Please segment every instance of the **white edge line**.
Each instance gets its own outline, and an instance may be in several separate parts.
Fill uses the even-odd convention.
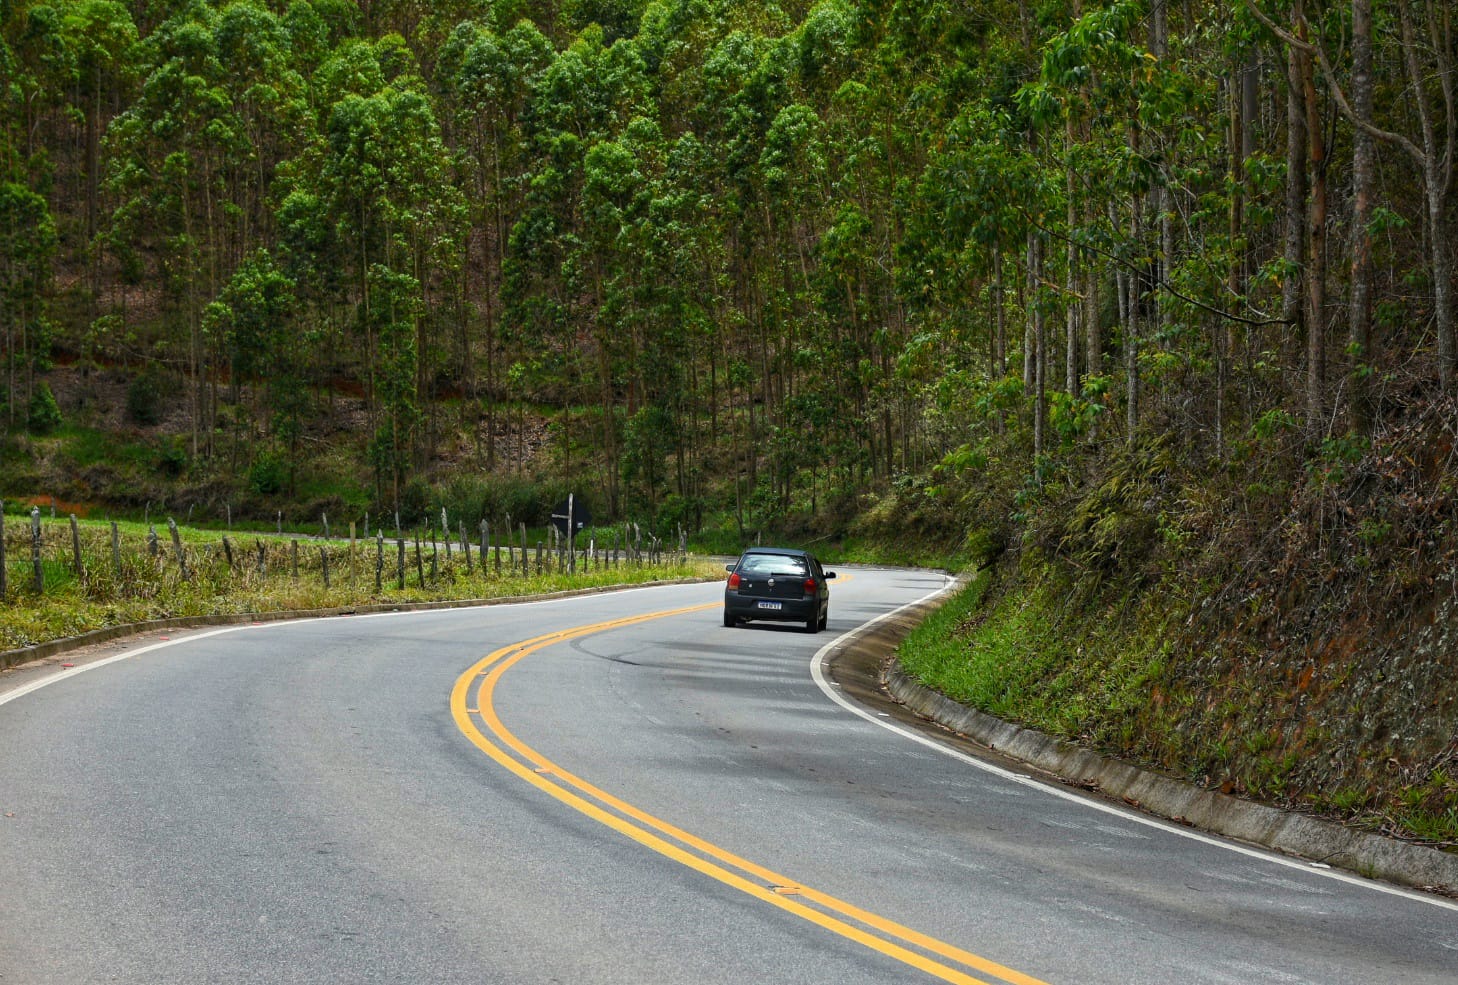
[[[831,651],[865,633],[879,623],[948,591],[956,580],[944,575],[946,581],[940,588],[863,624],[822,646],[811,659],[810,669],[812,678],[823,693],[838,705],[865,720],[921,745],[1001,778],[1095,810],[1204,844],[1343,883],[1458,912],[1458,903],[1353,875],[1334,869],[1315,868],[1311,863],[1252,848],[1098,801],[1024,775],[1018,774],[950,747],[886,719],[878,717],[836,691],[826,678],[824,664]]]

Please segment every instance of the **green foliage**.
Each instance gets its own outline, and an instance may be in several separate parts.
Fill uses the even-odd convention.
[[[127,387],[125,405],[127,417],[134,423],[143,426],[151,426],[157,424],[161,419],[165,390],[163,376],[155,370],[149,370],[134,377]]]
[[[1060,532],[1058,552],[1071,560],[1079,571],[1107,573],[1122,567],[1129,576],[1142,570],[1158,540],[1160,508],[1167,496],[1169,475],[1173,462],[1169,446],[1152,445],[1130,448],[1114,458],[1101,482],[1073,505],[1072,512]]]
[[[263,451],[255,457],[248,471],[248,487],[255,493],[266,496],[271,496],[283,492],[287,483],[287,470],[281,456],[271,451]]]
[[[175,478],[182,476],[191,465],[191,457],[187,448],[181,438],[165,439],[160,443],[155,461],[155,466],[158,471],[167,476]]]
[[[1279,434],[1296,430],[1299,424],[1290,413],[1283,409],[1278,408],[1266,412],[1251,426],[1251,436],[1258,441],[1267,442]]]
[[[705,539],[734,544],[763,531],[828,539],[882,558],[1012,557],[1071,581],[1079,597],[1149,585],[1203,563],[1202,546],[1251,528],[1234,552],[1271,540],[1341,571],[1399,556],[1409,586],[1439,584],[1427,565],[1450,499],[1430,489],[1446,469],[1416,448],[1382,458],[1368,441],[1448,414],[1445,320],[1428,253],[1448,239],[1404,170],[1380,172],[1368,228],[1356,230],[1344,205],[1327,216],[1328,254],[1348,258],[1372,235],[1374,336],[1361,353],[1330,323],[1328,379],[1309,382],[1304,345],[1320,326],[1284,323],[1287,289],[1310,286],[1283,244],[1288,159],[1282,128],[1232,117],[1232,80],[1250,79],[1258,108],[1281,104],[1282,73],[1245,71],[1284,52],[1242,5],[1167,5],[1157,20],[1142,0],[1066,5],[863,4],[842,0],[797,5],[581,0],[539,6],[513,0],[437,5],[202,0],[137,6],[97,1],[5,6],[0,30],[0,368],[14,453],[4,470],[114,501],[193,493],[202,501],[271,497],[432,516],[529,518],[587,480],[602,518],[705,528]],[[75,425],[42,442],[21,435],[44,374],[70,372],[70,356],[125,377],[129,421],[169,433],[101,455],[88,428],[111,412],[109,391],[78,405]],[[1388,31],[1376,54],[1374,124],[1411,135],[1413,104],[1442,97],[1428,52]],[[1250,752],[1228,742],[1251,784],[1275,791],[1285,751]],[[1373,420],[1318,429],[1298,407],[1341,423],[1356,391],[1372,391]],[[1343,16],[1334,7],[1316,33],[1344,79]],[[1367,503],[1402,484],[1400,461],[1422,462],[1403,509]],[[1164,727],[1161,717],[1119,713],[1100,734]],[[1333,165],[1352,141],[1349,122],[1329,117]],[[1243,574],[1227,579],[1256,615],[1269,611]],[[1262,557],[1249,570],[1272,582],[1292,569]],[[1343,263],[1326,272],[1334,298],[1351,274]]]
[[[32,433],[40,435],[49,434],[61,425],[63,418],[60,408],[48,384],[42,382],[34,389],[27,411],[27,427]]]

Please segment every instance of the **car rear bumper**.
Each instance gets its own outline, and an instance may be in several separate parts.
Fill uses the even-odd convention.
[[[821,599],[815,597],[796,599],[763,599],[726,593],[725,600],[725,614],[740,620],[754,620],[796,622],[804,623],[813,616],[818,618],[823,607]],[[778,609],[761,607],[763,602],[778,605]]]

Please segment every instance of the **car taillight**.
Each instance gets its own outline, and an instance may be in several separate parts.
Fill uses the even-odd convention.
[[[817,585],[815,578],[807,578],[804,583],[804,592],[808,595],[812,595],[816,593]]]
[[[739,587],[741,579],[739,574],[734,572],[729,575],[727,586],[728,589],[737,590]]]

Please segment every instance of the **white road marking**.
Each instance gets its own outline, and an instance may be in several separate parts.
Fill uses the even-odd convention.
[[[810,670],[813,680],[826,696],[846,710],[871,723],[912,741],[1003,779],[1094,810],[1203,844],[1354,886],[1458,912],[1458,903],[1436,896],[1422,894],[1332,869],[1324,870],[1313,868],[1308,860],[1289,858],[1226,841],[1191,829],[1170,824],[1152,817],[1131,813],[1113,805],[1100,802],[1003,768],[952,748],[861,707],[837,692],[827,681],[824,666],[830,652],[864,633],[876,625],[949,590],[956,580],[945,576],[944,584],[936,590],[867,622],[822,646],[811,659]]]

